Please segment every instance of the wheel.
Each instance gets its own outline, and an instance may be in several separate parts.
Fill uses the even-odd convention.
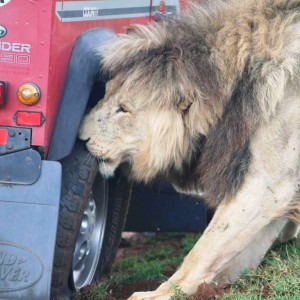
[[[100,279],[101,275],[109,270],[116,254],[127,213],[131,189],[130,185],[125,177],[120,174],[116,174],[116,177],[110,180],[104,180],[97,171],[98,169],[96,161],[88,152],[83,144],[78,142],[75,147],[73,153],[61,162],[63,170],[62,187],[62,191],[58,224],[53,271],[52,276],[52,299],[60,299],[62,294],[68,294]]]

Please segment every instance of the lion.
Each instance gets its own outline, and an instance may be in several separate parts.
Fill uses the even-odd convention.
[[[300,204],[299,181],[300,155],[300,0],[212,0],[199,3],[193,1],[182,15],[146,25],[138,25],[99,49],[103,59],[102,69],[108,78],[105,96],[82,121],[79,136],[93,155],[98,158],[100,171],[106,177],[112,176],[117,167],[124,161],[131,166],[130,176],[137,181],[149,182],[158,175],[163,176],[181,191],[202,191],[209,206],[216,208],[213,219],[199,240],[174,275],[154,291],[133,293],[129,300],[168,300],[172,295],[174,286],[178,286],[188,295],[195,293],[199,284],[203,282],[234,282],[245,269],[255,269],[275,240],[287,241],[296,237],[300,220]]]

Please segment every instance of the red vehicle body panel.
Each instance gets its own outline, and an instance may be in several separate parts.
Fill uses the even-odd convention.
[[[8,82],[8,95],[7,104],[0,109],[0,126],[17,126],[14,117],[17,111],[41,111],[45,117],[45,121],[41,127],[32,127],[32,145],[45,147],[46,151],[50,142],[67,66],[71,51],[78,36],[89,28],[100,27],[113,29],[116,33],[125,32],[129,25],[134,23],[147,24],[150,20],[151,4],[157,7],[160,1],[152,0],[137,0],[125,1],[119,0],[93,1],[71,0],[66,1],[48,0],[4,0],[5,5],[0,6],[0,24],[7,29],[7,34],[0,38],[0,79]],[[19,101],[17,95],[18,88],[25,82],[33,82],[41,88],[41,99],[36,105],[26,106]],[[100,17],[102,4],[106,8],[112,6],[112,10],[116,10],[116,15]],[[130,5],[143,4],[143,12],[138,11],[142,9],[137,7],[137,13],[130,15]],[[186,1],[180,0],[181,6]],[[74,7],[73,11],[68,7]],[[82,11],[76,11],[82,7]],[[168,0],[165,1],[168,6]],[[117,7],[119,3],[121,8]],[[119,17],[117,12],[121,13]],[[72,113],[72,107],[69,112]]]

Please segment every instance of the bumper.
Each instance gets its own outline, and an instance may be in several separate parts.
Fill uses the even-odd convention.
[[[34,183],[30,184],[22,184],[0,183],[0,295],[0,299],[16,299],[45,300],[50,298],[51,277],[55,243],[61,187],[61,166],[58,162],[41,161],[40,175]]]

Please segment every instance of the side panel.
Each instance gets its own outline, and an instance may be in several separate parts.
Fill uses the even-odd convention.
[[[47,151],[55,121],[57,111],[70,54],[76,40],[81,33],[91,28],[110,28],[117,32],[125,32],[129,25],[135,23],[148,23],[150,16],[150,0],[133,0],[129,1],[117,0],[72,1],[68,0],[61,1],[53,0],[42,1],[24,0],[2,0],[0,4],[0,25],[7,29],[6,35],[0,34],[0,80],[8,81],[8,97],[7,104],[4,108],[0,108],[0,126],[17,126],[13,116],[17,110],[28,111],[42,111],[46,119],[45,123],[40,127],[32,127],[32,144],[38,146],[45,146]],[[41,99],[38,104],[29,107],[20,103],[17,98],[18,87],[25,82],[35,82],[41,89]]]
[[[133,188],[125,229],[127,231],[138,231],[142,232],[149,231],[159,231],[163,232],[174,231],[202,232],[206,228],[208,221],[208,212],[204,200],[199,196],[194,196],[176,193],[174,189],[171,186],[164,182],[158,181],[149,186],[139,185],[135,185]]]
[[[7,34],[0,38],[0,80],[8,81],[8,96],[7,103],[4,107],[0,108],[0,125],[17,126],[13,117],[17,110],[26,111],[41,111],[46,115],[48,95],[47,96],[50,43],[51,16],[53,3],[52,1],[47,1],[13,0],[9,1],[5,0],[5,5],[0,6],[0,25],[4,26],[7,30]],[[17,95],[18,88],[25,82],[33,82],[41,88],[42,97],[37,105],[28,107],[19,101]],[[45,126],[33,128],[33,145],[43,145],[45,130]]]

